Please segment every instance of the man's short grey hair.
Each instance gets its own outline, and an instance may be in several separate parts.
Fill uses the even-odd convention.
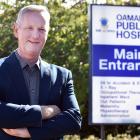
[[[27,6],[26,6],[22,8],[21,9],[18,14],[16,22],[17,23],[19,24],[20,23],[23,16],[25,14],[29,12],[39,12],[37,13],[44,12],[46,14],[46,18],[48,22],[48,26],[49,25],[50,19],[50,15],[49,11],[47,7],[42,5],[29,5]]]

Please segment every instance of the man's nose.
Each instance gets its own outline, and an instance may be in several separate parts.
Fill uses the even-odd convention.
[[[39,31],[36,29],[35,28],[32,32],[32,37],[35,39],[39,38],[40,34],[39,36]]]

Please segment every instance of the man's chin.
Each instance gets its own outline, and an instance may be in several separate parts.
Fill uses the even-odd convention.
[[[37,57],[40,55],[40,51],[37,51],[32,50],[28,51],[28,53],[30,56]]]

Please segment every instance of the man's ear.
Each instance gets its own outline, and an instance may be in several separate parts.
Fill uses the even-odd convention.
[[[12,27],[13,28],[13,32],[15,37],[18,38],[18,24],[16,23],[14,23]]]

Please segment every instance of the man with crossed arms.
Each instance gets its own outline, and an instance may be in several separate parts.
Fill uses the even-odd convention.
[[[81,124],[81,117],[79,107],[74,91],[72,76],[71,71],[67,69],[53,64],[49,64],[42,60],[40,56],[42,49],[43,49],[47,39],[49,29],[50,15],[47,8],[41,5],[30,5],[24,7],[20,10],[15,24],[14,25],[14,34],[18,41],[18,48],[8,56],[0,59],[0,129],[0,140],[42,140],[58,140],[63,139],[63,136],[67,134],[73,134],[79,131]]]

